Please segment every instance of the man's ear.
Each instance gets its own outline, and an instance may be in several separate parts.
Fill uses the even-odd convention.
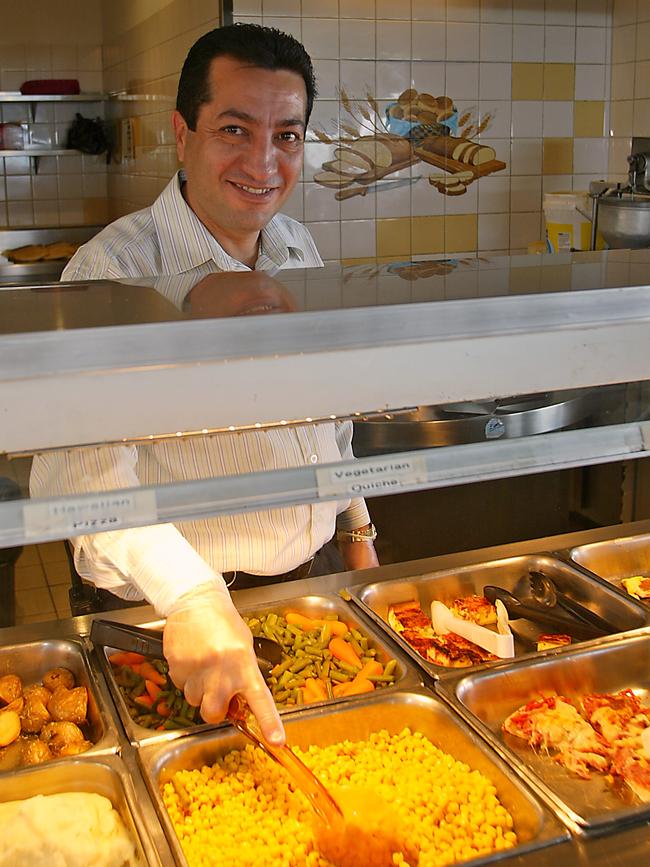
[[[183,162],[184,158],[187,136],[189,129],[185,120],[178,110],[174,110],[172,117],[172,124],[174,132],[176,144],[177,156],[179,161]]]

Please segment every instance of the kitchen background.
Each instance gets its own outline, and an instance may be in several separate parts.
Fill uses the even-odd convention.
[[[291,32],[304,42],[316,64],[320,90],[306,147],[304,177],[289,203],[288,213],[307,223],[325,260],[342,258],[351,263],[436,255],[502,251],[523,252],[543,235],[543,193],[586,188],[593,178],[625,179],[632,136],[650,136],[650,0],[380,0],[233,0],[234,20],[260,22]],[[37,170],[28,156],[0,158],[0,223],[8,227],[96,225],[151,203],[177,167],[169,117],[180,67],[188,47],[199,35],[220,22],[218,0],[27,0],[19,5],[1,0],[0,89],[15,92],[26,78],[79,78],[82,91],[112,96],[81,103],[37,104],[32,123],[28,104],[1,104],[2,122],[29,122],[32,143],[62,148],[74,112],[115,120],[116,149],[109,167],[104,157],[73,154],[40,158]],[[458,136],[462,120],[471,140],[494,150],[498,168],[464,186],[462,175],[459,195],[446,195],[439,168],[423,159],[388,175],[365,194],[337,200],[341,186],[320,184],[342,165],[334,153],[340,134],[354,151],[354,137],[384,132],[387,108],[410,89],[425,100],[447,97]],[[438,121],[445,112],[433,105]]]

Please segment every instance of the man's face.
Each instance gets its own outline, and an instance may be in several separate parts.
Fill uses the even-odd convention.
[[[180,114],[176,111],[173,118],[178,157],[184,164],[187,181],[186,198],[203,223],[218,236],[220,230],[228,235],[241,236],[259,232],[281,208],[293,189],[300,175],[302,164],[307,100],[305,84],[301,76],[289,70],[269,70],[244,65],[233,57],[221,56],[212,61],[209,76],[211,100],[200,107],[195,131],[191,131]]]

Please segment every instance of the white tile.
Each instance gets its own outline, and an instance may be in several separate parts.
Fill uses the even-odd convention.
[[[411,186],[411,212],[413,216],[436,216],[443,215],[445,211],[445,196],[439,193],[428,181],[427,177],[423,177]],[[427,166],[427,174],[433,174],[436,170],[432,167]]]
[[[510,99],[511,95],[512,67],[510,63],[489,62],[480,64],[479,73],[479,95],[481,99]]]
[[[559,25],[574,24],[576,13],[576,0],[545,0],[545,21],[547,25]]]
[[[576,33],[575,27],[559,26],[547,26],[545,29],[545,51],[544,58],[546,62],[574,63],[575,59]]]
[[[346,221],[342,227],[341,240],[341,258],[371,257],[376,255],[376,224],[374,220],[359,220],[355,221]]]
[[[603,285],[603,280],[602,267],[600,262],[577,262],[572,264],[571,271],[571,288],[577,290],[600,289]]]
[[[378,61],[376,65],[376,91],[375,96],[380,100],[388,99],[393,100],[397,98],[402,92],[410,87],[411,73],[411,66],[409,62],[403,61]]]
[[[480,134],[481,140],[498,138],[499,140],[511,136],[511,110],[512,102],[504,100],[492,100],[487,102],[479,101],[479,112],[481,125],[487,120],[487,126]]]
[[[325,0],[326,4],[336,8],[335,15],[340,15],[340,18],[375,18],[376,14],[375,4],[375,0],[343,0],[340,5],[340,13],[339,8],[338,0]],[[303,0],[303,15],[305,15],[305,5],[309,4],[308,8],[320,6],[322,0]]]
[[[480,9],[480,13],[481,21],[501,23],[508,23],[512,22],[513,16],[513,5],[516,5],[516,0],[506,0],[481,0]]]
[[[307,135],[307,141],[319,140],[312,131],[316,130],[323,131],[331,136],[335,136],[338,128],[339,118],[339,111],[340,105],[338,100],[315,99],[313,108],[309,123]]]
[[[454,100],[474,100],[478,98],[479,88],[479,63],[448,62],[446,65],[446,93],[450,94]]]
[[[300,16],[301,12],[301,5],[300,0],[263,0],[263,14],[273,16],[286,16],[293,17]],[[247,12],[246,14],[256,14],[253,12]]]
[[[302,0],[302,17],[317,17],[321,18],[330,17],[337,18],[339,14],[339,4],[338,0]],[[349,9],[349,17],[373,17],[369,14],[366,14],[370,7],[374,13],[374,0],[346,0],[341,5],[341,17],[343,17],[343,8]],[[351,8],[352,7],[358,7],[358,10]]]
[[[325,143],[307,141],[304,146],[304,168],[303,173],[306,180],[311,180],[315,172],[322,171],[322,163],[333,159],[333,146]]]
[[[447,2],[447,21],[479,22],[480,19],[480,0],[452,0],[452,2]]]
[[[385,180],[379,182],[375,193],[377,217],[409,217],[411,213],[411,200],[410,185],[394,188],[391,186],[392,180]]]
[[[510,242],[510,214],[492,213],[479,214],[478,221],[478,250],[504,249],[508,249]]]
[[[587,28],[578,28],[576,34],[576,63],[603,63],[607,54],[607,41],[609,31],[604,27],[591,27]]]
[[[448,61],[473,61],[477,59],[479,55],[479,24],[459,22],[448,22],[447,27],[446,46],[446,56]]]
[[[307,228],[311,234],[318,250],[321,256],[324,260],[338,260],[341,256],[341,223],[338,221],[325,221],[321,222],[306,223]]]
[[[516,100],[512,102],[512,134],[513,138],[527,137],[534,138],[541,137],[543,129],[543,120],[544,102],[535,100],[527,101]]]
[[[542,138],[513,138],[511,150],[511,175],[522,175],[541,174],[542,170]]]
[[[610,22],[610,17],[608,13],[608,0],[577,0],[576,21],[578,27],[603,26],[607,26]]]
[[[635,62],[613,64],[611,68],[611,96],[612,100],[620,100],[629,99],[633,94],[635,70]]]
[[[613,11],[613,26],[616,27],[635,22],[637,19],[637,0],[615,0]]]
[[[542,192],[545,193],[559,192],[572,191],[572,175],[544,175],[542,182]]]
[[[516,23],[529,24],[544,24],[544,4],[539,0],[516,0],[513,5],[513,20]]]
[[[530,212],[540,209],[542,204],[541,181],[541,175],[529,175],[527,176],[513,176],[511,179],[511,210],[513,213],[522,212]]]
[[[388,59],[409,60],[411,55],[411,22],[401,21],[378,20],[376,30],[377,59]]]
[[[359,61],[348,60],[340,62],[340,77],[341,87],[344,88],[350,98],[366,98],[368,91],[375,93],[376,89],[375,70],[375,66],[374,62],[368,61]]]
[[[445,91],[445,78],[446,66],[444,62],[423,62],[413,62],[411,66],[411,86],[417,90],[427,92],[435,96],[443,95]]]
[[[446,55],[446,28],[445,24],[425,22],[419,22],[413,27],[412,36],[412,60],[444,60]]]
[[[455,196],[445,196],[445,215],[464,214],[476,214],[478,210],[478,186],[476,181],[469,186],[463,195]]]
[[[10,227],[29,226],[34,225],[34,219],[32,201],[9,201],[7,204],[7,223]]]
[[[480,54],[479,56],[481,61],[498,61],[505,62],[512,60],[513,32],[512,24],[486,24],[482,23],[480,26]]]
[[[622,27],[614,27],[612,34],[612,61],[615,63],[624,62],[635,58],[636,37],[636,25],[630,25]]]
[[[340,22],[340,33],[339,37],[340,49],[340,58],[345,59],[375,59],[375,25],[373,21],[361,19],[347,19]]]
[[[11,202],[15,201],[32,200],[31,178],[27,175],[18,175],[5,178],[7,199]]]
[[[336,190],[324,187],[319,184],[311,182],[303,183],[304,206],[303,210],[304,214],[304,218],[307,222],[326,221],[340,220],[340,204],[335,198]]]
[[[313,63],[317,84],[319,98],[327,99],[336,98],[339,85],[339,61],[332,59],[314,59]]]
[[[302,41],[302,23],[300,18],[295,18],[275,16],[268,16],[264,15],[262,20],[264,25],[278,29],[293,36],[299,41]]]
[[[411,13],[410,0],[402,0],[402,2],[395,2],[395,0],[376,0],[376,15],[377,19],[410,19]]]
[[[106,198],[107,194],[107,178],[106,174],[89,174],[87,175],[82,175],[83,193],[84,197],[97,198]]]
[[[556,101],[558,102],[547,101],[544,103],[543,116],[543,137],[573,137],[573,102]]]
[[[513,61],[518,62],[542,62],[544,59],[544,27],[537,25],[528,25],[521,24],[513,26]]]
[[[341,220],[375,219],[376,215],[376,195],[359,195],[343,200],[340,204],[340,212]]]
[[[233,14],[238,16],[243,15],[262,15],[262,0],[233,0]]]
[[[577,64],[575,68],[575,100],[604,100],[606,97],[606,73],[607,67],[603,64]]]
[[[339,57],[339,29],[337,20],[329,19],[316,19],[304,18],[302,26],[302,43],[312,58],[324,58],[335,59]]]
[[[446,21],[446,15],[445,0],[412,0],[411,16],[413,21],[421,21],[425,20]]]
[[[522,213],[517,215],[517,217],[512,219],[510,229],[510,246],[514,249],[526,249],[528,245],[542,239],[541,213],[538,212],[534,213]]]
[[[497,174],[479,179],[478,183],[478,213],[507,213],[510,209],[510,188],[511,178],[501,174]]]
[[[56,199],[58,196],[58,186],[56,176],[50,175],[43,175],[39,174],[32,177],[32,186],[34,199],[44,200],[51,199]]]
[[[574,139],[574,171],[581,173],[594,173],[600,176],[606,173],[608,168],[609,140],[605,138],[582,138],[580,139]]]

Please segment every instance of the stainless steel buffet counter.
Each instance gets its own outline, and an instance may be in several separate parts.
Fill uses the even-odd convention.
[[[572,813],[535,774],[520,755],[513,757],[497,740],[495,719],[489,716],[490,699],[468,700],[462,684],[473,679],[488,685],[493,677],[502,703],[501,681],[526,680],[523,671],[554,670],[574,654],[579,672],[591,672],[593,682],[585,688],[599,685],[584,660],[598,654],[622,659],[621,665],[607,668],[611,689],[624,687],[627,671],[650,693],[650,607],[640,603],[632,620],[623,618],[619,627],[628,631],[567,648],[482,667],[472,673],[439,680],[426,664],[419,665],[372,615],[371,609],[346,594],[346,589],[366,584],[374,588],[409,579],[444,577],[475,564],[551,554],[570,565],[572,551],[618,539],[617,543],[650,533],[650,521],[630,524],[398,564],[364,572],[346,573],[233,593],[234,602],[242,612],[269,610],[280,612],[286,600],[303,600],[304,605],[328,604],[346,612],[340,597],[349,598],[351,620],[370,638],[384,658],[395,657],[401,677],[392,690],[289,710],[284,718],[291,737],[304,747],[313,733],[317,741],[351,729],[363,737],[376,726],[422,721],[422,730],[434,739],[438,729],[443,750],[446,743],[461,759],[493,771],[493,779],[527,826],[520,848],[467,863],[486,863],[496,860],[526,867],[565,867],[576,864],[623,867],[646,863],[650,855],[650,804],[631,810],[616,807],[613,795],[606,804],[612,808],[611,821],[600,820],[592,827],[578,821],[594,807],[587,802],[583,814]],[[164,766],[192,756],[215,758],[222,743],[240,745],[230,727],[160,733],[158,740],[129,737],[123,726],[124,712],[118,713],[115,686],[110,684],[110,669],[88,642],[92,616],[0,629],[0,653],[8,656],[17,645],[45,642],[60,647],[77,639],[87,650],[91,681],[96,689],[102,725],[100,741],[89,754],[6,775],[0,800],[30,795],[39,790],[39,778],[49,792],[75,777],[87,789],[102,786],[119,810],[132,816],[132,828],[147,864],[165,867],[184,864],[178,845],[164,834],[171,831],[156,790]],[[149,606],[111,612],[111,619],[134,624],[154,623],[157,617]],[[609,605],[629,602],[605,578],[591,575],[589,579]],[[583,570],[576,557],[572,569]]]

